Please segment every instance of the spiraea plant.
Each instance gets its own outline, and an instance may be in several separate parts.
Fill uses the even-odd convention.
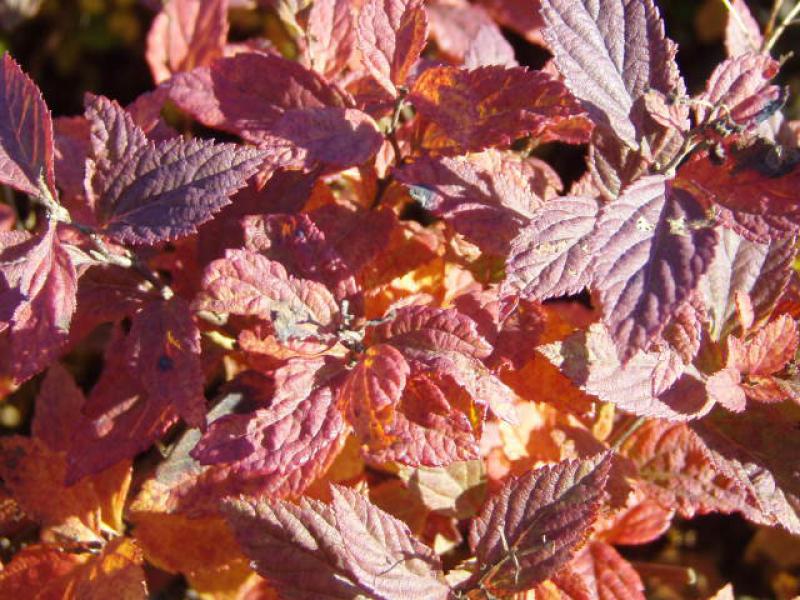
[[[7,53],[0,69],[0,181],[8,190],[0,210],[0,374],[4,396],[38,389],[29,433],[0,438],[0,532],[9,561],[0,572],[2,598],[144,598],[153,592],[155,571],[175,574],[199,597],[233,599],[434,599],[551,598],[614,600],[644,598],[646,577],[659,566],[630,563],[619,548],[656,541],[678,517],[733,512],[758,525],[800,535],[800,373],[797,362],[800,291],[795,265],[800,219],[800,126],[783,114],[790,93],[775,82],[783,63],[770,53],[800,9],[778,1],[769,22],[759,23],[743,0],[727,1],[726,59],[709,73],[705,89],[689,91],[676,62],[677,49],[653,0],[312,0],[266,2],[272,25],[268,38],[229,41],[229,11],[256,10],[233,0],[169,0],[151,23],[146,54],[156,86],[127,107],[103,96],[86,95],[84,115],[53,118],[37,86]],[[553,58],[541,71],[519,66],[500,25],[549,50]],[[569,145],[579,157],[578,176],[567,186],[549,160]],[[659,571],[681,593],[680,566]]]

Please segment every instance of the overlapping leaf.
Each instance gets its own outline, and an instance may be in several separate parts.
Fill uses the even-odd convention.
[[[583,111],[561,82],[541,71],[532,71],[519,67],[486,66],[471,70],[448,67],[434,67],[423,72],[414,84],[409,97],[419,114],[436,124],[443,134],[443,140],[436,145],[436,150],[443,153],[458,154],[480,150],[493,146],[509,145],[515,138],[527,134],[547,140],[560,140],[572,143],[587,142],[591,127]]]
[[[159,83],[180,71],[188,71],[196,67],[209,65],[212,61],[222,55],[228,32],[228,0],[212,0],[212,2],[203,2],[199,0],[170,0],[154,19],[147,37],[147,47],[146,56],[155,81]]]
[[[555,194],[560,184],[557,175],[544,164],[534,161],[521,161],[509,155],[495,151],[488,151],[467,157],[422,159],[401,168],[396,173],[397,179],[413,187],[411,191],[424,198],[423,207],[444,218],[459,232],[486,252],[503,256],[507,253],[507,245],[527,220],[541,205],[543,200]]]
[[[71,320],[76,308],[77,280],[78,276],[67,245],[60,242],[55,221],[49,221],[44,231],[35,235],[17,231],[0,233],[0,372],[22,382],[41,370],[56,357],[66,341]]]
[[[793,236],[800,230],[800,213],[798,209],[796,190],[800,179],[800,159],[792,152],[788,152],[763,140],[746,141],[742,142],[734,139],[724,143],[725,157],[720,161],[703,154],[688,162],[680,168],[676,183],[715,209],[722,224],[751,240],[761,242]]]
[[[420,0],[367,0],[361,7],[357,18],[356,37],[364,65],[375,80],[392,96],[398,95],[397,86],[404,85],[425,44],[427,36],[427,20],[424,7]]]
[[[330,505],[303,497],[297,505],[285,501],[265,502],[239,500],[229,501],[226,506],[227,516],[246,554],[253,560],[257,571],[272,581],[284,598],[301,600],[324,597],[345,599],[360,595],[388,600],[400,596],[410,598],[447,598],[448,589],[443,580],[438,559],[435,554],[412,536],[406,525],[376,507],[354,492],[343,488],[333,488],[333,501]]]
[[[195,494],[222,481],[228,493],[266,494],[271,497],[297,496],[326,470],[341,448],[346,425],[337,401],[337,373],[343,368],[335,359],[292,359],[275,372],[276,393],[269,406],[248,414],[231,414],[214,421],[190,454],[203,465],[214,465],[213,469],[199,475],[194,487],[198,488],[177,495]]]

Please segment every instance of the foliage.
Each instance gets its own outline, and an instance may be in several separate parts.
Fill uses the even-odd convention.
[[[781,113],[789,92],[774,82],[782,65],[769,54],[784,28],[776,16],[763,31],[743,1],[733,2],[725,39],[729,56],[709,74],[705,89],[690,95],[654,0],[553,0],[468,3],[452,0],[282,0],[263,7],[277,27],[268,37],[230,42],[229,14],[254,8],[233,0],[169,0],[151,23],[146,55],[156,87],[127,106],[87,93],[84,115],[53,118],[39,89],[8,53],[0,66],[0,182],[8,192],[0,212],[0,375],[6,396],[38,388],[30,434],[0,439],[0,531],[16,544],[19,522],[34,531],[35,544],[16,546],[0,575],[0,597],[146,598],[149,572],[179,573],[200,596],[212,598],[598,598],[644,598],[646,570],[614,547],[650,543],[668,530],[674,516],[738,513],[750,522],[800,536],[798,293],[796,237],[800,230],[800,126]],[[540,71],[519,66],[498,22],[547,47],[554,59]],[[567,144],[587,150],[584,173],[567,186],[544,157]],[[103,357],[95,377],[75,367],[86,354]]]

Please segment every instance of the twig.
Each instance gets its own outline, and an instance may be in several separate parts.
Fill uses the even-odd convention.
[[[764,46],[764,50],[769,53],[773,48],[785,31],[800,15],[800,0],[799,0],[770,35],[766,41]]]
[[[645,417],[639,417],[629,425],[625,429],[612,445],[611,448],[614,452],[618,451],[621,447],[646,421]]]
[[[767,24],[764,31],[765,31],[764,37],[762,43],[761,52],[765,52],[765,45],[766,41],[773,31],[777,21],[780,11],[784,4],[784,0],[773,0],[773,4]]]

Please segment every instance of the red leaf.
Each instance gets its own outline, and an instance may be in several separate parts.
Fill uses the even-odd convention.
[[[679,77],[674,60],[674,44],[665,37],[663,22],[652,0],[620,3],[615,0],[602,0],[595,2],[584,0],[542,0],[542,15],[546,24],[544,36],[569,89],[582,103],[594,123],[599,127],[613,131],[614,135],[633,149],[638,148],[643,133],[644,123],[638,101],[650,90],[656,90],[667,96],[679,86]]]
[[[174,406],[178,413],[189,426],[200,427],[205,425],[204,375],[201,362],[200,332],[192,317],[188,304],[182,299],[176,297],[168,301],[151,303],[133,317],[130,333],[126,341],[126,355],[128,368],[131,375],[139,380],[150,403]]]
[[[501,289],[503,294],[517,293],[525,298],[541,300],[580,292],[592,280],[589,268],[594,257],[589,251],[588,242],[596,224],[599,208],[596,200],[582,197],[567,197],[547,201],[539,208],[511,244],[511,250],[506,265],[506,276]]]
[[[193,139],[188,141],[178,138],[156,143],[145,140],[144,134],[117,103],[99,97],[92,99],[87,109],[87,118],[91,121],[96,170],[92,182],[93,193],[97,195],[97,210],[103,231],[113,240],[122,243],[151,244],[195,233],[197,226],[211,219],[215,213],[230,202],[229,197],[245,185],[247,179],[257,171],[263,159],[263,153],[254,149]]]
[[[152,402],[143,390],[140,380],[128,366],[128,354],[132,341],[119,326],[114,329],[107,346],[105,365],[99,380],[91,391],[83,409],[88,421],[77,431],[68,454],[67,482],[71,484],[88,475],[97,473],[126,458],[130,458],[147,449],[166,432],[177,419],[177,413],[168,398],[166,402]]]
[[[455,64],[459,64],[463,62],[480,31],[484,29],[492,32],[502,38],[502,33],[487,12],[481,7],[463,0],[459,1],[449,0],[434,0],[425,4],[429,22],[431,39],[436,43],[437,50],[443,54]],[[510,57],[513,58],[513,49]]]
[[[584,582],[598,600],[645,600],[645,587],[634,567],[617,552],[611,545],[601,542],[593,541],[579,554],[571,564],[571,568],[580,575]]]
[[[746,398],[744,388],[740,385],[741,381],[741,374],[734,368],[726,368],[709,377],[706,383],[706,388],[709,398],[720,404],[729,410],[736,412],[740,412],[744,410],[746,405]]]
[[[84,393],[76,384],[70,373],[57,362],[48,371],[43,381],[37,398],[35,415],[32,425],[32,436],[41,440],[52,450],[58,452],[65,452],[69,449],[74,433],[80,426],[83,420],[81,410],[85,401]]]
[[[434,67],[423,72],[415,82],[409,98],[419,113],[437,125],[445,137],[435,150],[452,154],[461,154],[499,145],[508,145],[516,138],[528,133],[545,141],[559,140],[571,143],[587,142],[591,127],[579,105],[563,84],[546,73],[518,67],[487,66],[469,70],[452,67]]]
[[[51,221],[44,232],[34,236],[21,232],[0,232],[0,372],[21,382],[33,376],[55,358],[66,341],[70,322],[76,307],[77,274],[67,247],[58,240],[55,222]]]
[[[40,196],[40,177],[51,194],[56,197],[54,174],[54,152],[53,127],[50,113],[43,99],[40,91],[8,53],[4,53],[0,76],[0,88],[2,92],[0,99],[0,109],[3,115],[3,121],[0,125],[0,183],[6,184],[34,196]]]
[[[607,455],[600,455],[591,459],[580,461],[567,461],[538,468],[519,478],[508,481],[498,494],[489,499],[471,525],[469,540],[481,569],[473,575],[472,581],[479,581],[484,588],[494,592],[506,593],[525,590],[548,578],[570,559],[587,538],[599,509],[611,463]],[[511,559],[511,552],[516,554],[519,570]]]
[[[267,154],[267,159],[272,168],[284,168],[313,170],[320,164],[335,171],[363,164],[375,155],[383,143],[383,138],[372,118],[359,110],[334,107],[315,108],[287,110],[271,129],[269,136],[261,144]]]
[[[728,347],[730,355],[729,364],[742,373],[757,376],[766,376],[775,374],[784,368],[788,362],[794,359],[800,340],[796,322],[788,315],[782,315],[761,329],[750,339],[745,342],[738,338],[732,336],[728,338]]]
[[[356,36],[364,65],[375,80],[392,96],[397,96],[397,86],[404,85],[425,44],[427,36],[427,21],[425,11],[421,0],[367,0],[361,8],[357,19]]]
[[[636,352],[625,365],[620,363],[614,343],[607,331],[600,324],[592,326],[585,332],[576,333],[563,341],[539,347],[540,351],[571,380],[583,390],[634,414],[649,417],[661,417],[676,420],[688,420],[701,417],[709,411],[714,404],[707,399],[704,385],[691,369],[684,375],[685,366],[680,356],[671,350],[665,349],[655,352]]]
[[[194,489],[177,493],[178,497],[188,494],[196,495],[223,492],[227,495],[248,494],[264,494],[270,497],[297,496],[326,471],[341,448],[346,424],[337,402],[338,375],[343,367],[335,359],[291,359],[275,373],[275,394],[269,406],[248,414],[233,414],[221,417],[212,423],[190,455],[204,465],[213,465],[212,469],[198,476]]]
[[[693,294],[712,261],[718,238],[715,230],[694,224],[703,223],[704,214],[700,206],[684,193],[670,189],[667,181],[660,175],[641,180],[627,189],[619,199],[605,206],[599,216],[596,234],[590,244],[590,251],[594,256],[593,270],[594,288],[599,291],[605,320],[624,363],[640,349],[645,351],[663,330],[673,313]]]
[[[402,351],[411,351],[415,350],[435,352],[450,351],[478,358],[484,358],[491,354],[491,346],[478,332],[475,322],[453,309],[440,309],[432,307],[410,306],[398,310],[390,321],[376,326],[371,330],[373,343],[388,342]]]
[[[228,501],[225,506],[226,515],[244,551],[254,562],[256,570],[273,584],[286,599],[309,600],[325,597],[346,599],[361,595],[382,600],[392,600],[399,597],[413,599],[444,599],[448,597],[448,587],[444,582],[439,561],[433,551],[414,538],[405,524],[374,506],[364,497],[346,488],[332,487],[333,500],[331,506],[303,497],[297,505],[282,501],[269,503],[242,499]]]
[[[701,284],[700,289],[710,324],[710,333],[713,340],[722,340],[738,326],[735,299],[737,294],[745,293],[750,296],[756,322],[761,322],[769,316],[788,283],[795,252],[794,247],[796,241],[792,238],[761,244],[744,239],[729,229],[720,232],[720,242],[717,246],[715,256]]]
[[[541,206],[544,199],[555,194],[560,185],[559,177],[546,165],[539,162],[519,160],[511,155],[493,151],[463,157],[443,158],[423,158],[400,168],[394,173],[398,180],[412,186],[411,193],[419,199],[424,208],[443,218],[468,240],[479,246],[482,251],[502,256],[507,253],[509,242],[534,212]]]
[[[675,184],[685,189],[717,210],[721,223],[747,238],[760,242],[792,236],[800,230],[800,209],[798,205],[796,191],[800,182],[800,159],[763,140],[758,139],[743,145],[734,140],[726,142],[724,146],[725,155],[722,161],[713,160],[707,155],[701,154],[680,167]]]
[[[746,412],[739,414],[722,411],[715,412],[708,418],[692,424],[692,428],[705,445],[714,462],[715,471],[721,476],[732,478],[745,492],[736,507],[747,519],[760,524],[780,526],[796,535],[800,532],[800,479],[794,458],[800,451],[795,425],[798,414],[796,405],[789,405],[785,408],[758,404],[749,406]]]
[[[147,49],[145,55],[156,83],[168,79],[172,74],[182,71],[188,71],[196,67],[208,65],[223,54],[229,27],[227,18],[228,0],[212,0],[206,3],[199,0],[169,0],[154,19],[147,37]]]
[[[355,21],[352,3],[348,0],[321,0],[313,3],[309,11],[307,28],[308,44],[306,51],[311,68],[318,73],[329,79],[333,79],[343,71],[349,62],[355,50]]]
[[[180,74],[170,82],[170,98],[182,109],[207,126],[235,133],[254,143],[261,142],[287,110],[332,107],[344,108],[350,104],[349,96],[328,83],[319,75],[297,63],[272,54],[246,53],[229,58],[219,59],[209,68],[199,68],[189,73]]]
[[[384,445],[374,445],[370,450],[370,456],[380,462],[394,461],[401,464],[413,466],[423,465],[431,467],[449,465],[457,461],[476,459],[480,456],[478,442],[479,434],[468,416],[454,405],[464,405],[465,410],[471,408],[471,398],[464,398],[465,392],[456,385],[433,373],[424,371],[417,366],[406,384],[403,396],[396,409],[393,421],[385,429]]]
[[[212,262],[207,268],[203,278],[203,293],[195,304],[196,308],[215,312],[254,316],[271,321],[280,341],[299,340],[310,338],[321,339],[335,330],[340,319],[339,309],[332,295],[325,286],[314,281],[292,278],[280,263],[271,261],[260,254],[245,250],[227,250],[225,258]]]
[[[622,452],[634,462],[641,478],[646,484],[647,493],[665,506],[676,509],[683,518],[690,518],[697,514],[716,512],[729,513],[747,508],[748,494],[745,486],[729,473],[721,469],[701,438],[686,424],[653,420],[647,422],[622,445]]]
[[[403,393],[411,369],[402,354],[392,346],[385,344],[378,344],[367,349],[362,360],[351,370],[340,389],[338,403],[346,410],[348,419],[358,435],[369,444],[380,447],[394,422],[396,407]]]
[[[743,129],[752,129],[767,119],[780,109],[785,100],[781,87],[768,84],[777,74],[780,67],[779,63],[767,55],[749,53],[726,60],[716,68],[707,82],[706,89],[698,98],[701,103],[696,105],[697,122],[706,123],[715,119],[730,120],[732,124]]]

